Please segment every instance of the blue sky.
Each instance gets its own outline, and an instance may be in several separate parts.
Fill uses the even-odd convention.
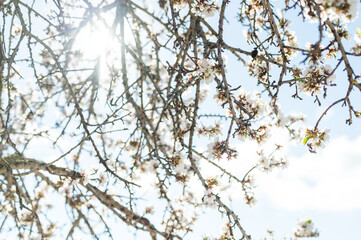
[[[243,195],[239,188],[239,194],[231,204],[247,232],[252,235],[255,240],[267,236],[266,229],[275,230],[276,240],[291,237],[298,219],[308,217],[312,219],[320,232],[319,240],[337,240],[341,239],[358,240],[361,235],[361,229],[359,225],[361,218],[361,124],[360,119],[354,119],[354,124],[350,126],[345,124],[345,119],[348,118],[347,108],[338,105],[329,112],[320,125],[321,129],[326,127],[331,129],[331,140],[324,149],[320,150],[318,154],[309,153],[307,147],[291,145],[281,131],[275,138],[284,145],[285,153],[290,164],[286,170],[275,170],[269,174],[257,173],[256,183],[257,187],[255,191],[258,203],[252,207],[245,205],[241,199]],[[312,98],[305,95],[303,101],[291,99],[292,90],[284,88],[279,100],[283,109],[286,113],[301,112],[307,115],[306,125],[313,126],[326,107],[345,93],[339,89],[345,89],[346,74],[340,70],[336,72],[337,87],[329,89],[329,98],[325,100],[320,108],[314,103]],[[185,239],[197,239],[202,235],[219,236],[222,226],[226,221],[226,217],[221,218],[216,209],[207,210],[203,208],[205,212],[196,224],[192,233]],[[225,41],[250,51],[254,48],[248,45],[243,36],[241,26],[236,20],[236,11],[239,4],[235,1],[231,1],[227,11],[229,23],[225,28]],[[259,89],[256,85],[256,80],[248,76],[247,70],[241,62],[235,62],[229,55],[228,78],[230,83],[235,85],[239,83],[247,90]],[[313,42],[316,38],[316,24],[302,23],[291,18],[294,22],[294,29],[298,33],[299,45],[303,46],[308,41]],[[236,146],[242,154],[242,159],[255,159],[256,146],[249,142],[243,142]],[[361,28],[360,16],[349,27],[352,43],[356,27]],[[243,169],[243,165],[251,164],[246,162],[240,162],[225,163],[230,169]],[[354,94],[355,109],[361,110],[361,97]],[[127,235],[114,222],[114,228],[120,230],[119,234]],[[238,189],[230,189],[228,193],[236,196]],[[353,66],[361,65],[361,60],[355,60]],[[37,149],[42,149],[44,145],[40,142]],[[143,239],[144,235],[140,233],[137,239]],[[209,21],[214,23],[217,19],[213,18]],[[133,239],[132,234],[126,239]],[[301,62],[302,57],[295,61]],[[347,44],[350,48],[353,44]]]
[[[359,225],[361,218],[361,120],[354,118],[354,124],[350,126],[344,123],[348,116],[347,108],[339,105],[331,110],[322,121],[320,125],[321,129],[326,127],[330,129],[331,140],[324,149],[315,154],[309,153],[306,146],[286,146],[288,149],[286,155],[290,164],[286,170],[278,170],[268,174],[260,174],[257,178],[257,185],[256,196],[258,203],[251,208],[245,206],[240,202],[235,201],[232,205],[239,209],[237,212],[246,229],[257,239],[266,236],[266,229],[275,230],[276,239],[283,239],[283,237],[291,237],[298,219],[308,217],[312,219],[319,230],[321,240],[336,240],[340,239],[357,240],[361,235],[361,229]],[[305,95],[303,101],[291,99],[290,97],[294,92],[285,86],[279,99],[283,110],[288,113],[301,112],[307,115],[306,125],[313,126],[324,110],[334,101],[344,94],[347,81],[345,72],[337,70],[335,82],[338,86],[328,91],[328,99],[322,100],[323,104],[319,107],[314,103],[312,98]],[[291,11],[290,19],[294,24],[290,26],[297,32],[298,41],[301,48],[307,41],[314,43],[317,37],[317,24],[304,23],[294,18]],[[250,50],[252,46],[247,47],[238,23],[232,19],[231,12],[237,8],[237,2],[231,1],[228,14],[229,26],[225,28],[226,40]],[[242,64],[229,61],[230,65],[228,70],[230,82],[234,79],[240,79],[242,86],[248,89],[254,89],[256,80],[248,77],[245,68],[236,67]],[[357,27],[361,28],[360,16],[348,26],[351,42],[344,44],[350,48],[354,43],[353,38]],[[360,109],[361,98],[354,92],[353,99],[355,108]],[[360,59],[352,58],[356,73],[360,74]],[[243,145],[243,149],[252,149]],[[357,7],[360,11],[360,3]],[[280,2],[274,1],[275,5]]]
[[[232,204],[246,230],[257,240],[267,236],[266,229],[275,230],[275,239],[289,238],[293,236],[293,230],[297,225],[297,220],[306,217],[311,218],[320,232],[319,240],[336,240],[340,239],[357,240],[361,235],[361,229],[359,225],[361,218],[361,120],[353,118],[354,122],[351,126],[344,123],[348,116],[348,109],[340,104],[329,111],[320,124],[320,129],[327,128],[331,129],[331,139],[327,146],[316,154],[309,153],[306,147],[301,145],[295,146],[288,143],[286,139],[281,140],[284,144],[289,165],[285,170],[275,170],[268,174],[258,174],[256,180],[256,197],[258,201],[254,207],[245,206],[241,200],[234,200]],[[310,127],[314,126],[321,114],[329,105],[343,96],[347,85],[347,76],[342,67],[336,72],[336,81],[337,87],[329,88],[327,99],[323,99],[320,107],[314,103],[314,98],[301,94],[303,101],[289,97],[295,92],[286,86],[281,93],[279,100],[283,109],[286,113],[303,112],[307,117],[305,125]],[[239,2],[231,1],[227,9],[229,23],[224,27],[225,42],[238,46],[245,50],[251,51],[254,47],[248,45],[242,34],[242,26],[236,20],[236,13]],[[239,83],[247,90],[261,89],[256,86],[256,80],[247,75],[247,70],[241,62],[232,61],[232,57],[225,52],[229,58],[228,72],[227,79],[234,86]],[[294,18],[295,14],[291,12],[285,16],[289,16],[292,22],[291,29],[296,31],[300,48],[304,47],[306,42],[317,42],[317,24],[307,23]],[[218,212],[214,210],[201,217],[195,228],[195,235],[206,232],[214,236],[220,233],[222,224],[228,219],[219,217]],[[350,41],[343,41],[348,51],[354,44],[353,38],[357,27],[361,28],[360,16],[349,25]],[[242,155],[248,156],[254,155],[255,147],[250,143],[241,143]],[[352,97],[355,109],[361,109],[361,99],[358,92],[353,92]],[[360,74],[360,59],[350,57],[355,68],[356,74]],[[304,59],[300,55],[295,61],[300,67],[304,67],[300,62]],[[213,24],[217,23],[217,18],[213,18],[208,21]],[[230,169],[237,168],[237,164],[231,164]],[[237,189],[233,189],[233,194],[237,194]],[[208,219],[217,220],[213,223]],[[360,3],[357,7],[360,11]],[[327,44],[327,38],[323,41]],[[274,1],[275,5],[280,2]]]

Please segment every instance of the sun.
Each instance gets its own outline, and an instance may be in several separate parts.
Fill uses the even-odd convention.
[[[80,55],[80,59],[76,64],[83,65],[81,66],[85,68],[94,68],[95,64],[99,64],[100,70],[100,77],[99,75],[100,80],[106,78],[107,74],[109,74],[110,69],[115,67],[120,66],[119,58],[121,49],[121,41],[119,37],[120,36],[116,36],[110,24],[105,23],[104,19],[100,20],[93,18],[76,34],[74,43],[72,49],[74,51],[79,51]],[[131,30],[127,27],[125,27],[125,36],[128,38],[126,42],[129,43],[129,38],[132,34]]]
[[[111,32],[98,21],[92,21],[81,29],[77,35],[74,44],[73,49],[80,50],[83,58],[88,59],[94,59],[106,55],[107,51],[111,48],[115,48],[117,44],[113,39],[112,41],[112,36]]]

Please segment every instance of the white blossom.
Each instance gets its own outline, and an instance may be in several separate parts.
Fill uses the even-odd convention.
[[[215,199],[216,199],[214,195],[211,191],[212,190],[207,189],[209,190],[205,190],[203,200],[206,204],[214,204]]]

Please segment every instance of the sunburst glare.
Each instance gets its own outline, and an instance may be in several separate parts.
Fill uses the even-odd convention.
[[[119,58],[120,54],[121,43],[120,39],[115,33],[111,26],[104,22],[97,19],[92,19],[89,23],[82,28],[77,35],[73,46],[73,50],[79,51],[80,55],[80,59],[76,64],[80,65],[85,68],[93,68],[97,64],[99,64],[99,79],[102,80],[107,77],[111,69],[118,68],[120,65]],[[125,29],[125,36],[131,36],[131,30],[127,27]],[[128,43],[130,41],[125,41]]]

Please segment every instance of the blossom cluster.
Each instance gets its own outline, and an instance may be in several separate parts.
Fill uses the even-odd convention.
[[[184,161],[184,159],[179,155],[173,156],[175,157],[170,158],[170,163],[174,170],[176,176],[176,180],[184,183],[188,180],[189,176],[188,177],[188,172],[190,168],[190,165]]]
[[[285,53],[288,58],[296,56],[298,52],[293,49],[292,48],[296,48],[298,47],[298,43],[296,33],[295,31],[290,31],[292,30],[285,29],[282,35],[285,39],[285,45],[291,48],[287,48],[285,49]]]
[[[214,202],[216,198],[215,196],[210,189],[208,189],[204,191],[204,193],[203,202],[208,205],[213,206],[214,206]]]
[[[347,23],[356,19],[357,15],[357,5],[358,1],[356,0],[342,1],[344,0],[316,0],[317,7],[313,6],[310,8],[311,4],[304,0],[299,1],[300,6],[304,9],[305,14],[304,16],[314,22],[318,21],[318,18],[316,14],[319,10],[320,17],[322,22],[324,22],[328,19],[331,21],[337,21],[341,20],[342,22]]]
[[[235,239],[231,231],[232,227],[232,224],[230,223],[226,223],[222,228],[222,234],[220,238],[218,239],[221,240],[233,240]]]
[[[184,8],[188,5],[188,1],[186,0],[174,0],[173,2],[173,6],[176,10],[180,10]]]
[[[255,59],[252,59],[247,65],[250,76],[256,77],[260,82],[265,83],[267,82],[268,77],[268,73],[271,67],[272,66],[268,64],[264,61],[263,61],[259,58]],[[262,56],[262,52],[257,55]]]
[[[295,70],[294,75],[300,90],[306,94],[310,95],[315,94],[317,95],[320,91],[323,85],[324,86],[329,86],[335,78],[332,67],[328,64],[324,66],[315,65],[306,67],[302,73],[304,77],[300,77],[299,73],[301,69],[299,69],[295,66],[292,68]]]
[[[108,176],[106,172],[100,172],[98,168],[92,167],[94,168],[88,169],[86,170],[81,173],[83,184],[84,186],[90,182],[92,180],[97,180],[99,184],[99,187],[104,187],[108,182]]]
[[[80,174],[81,178],[75,179],[68,178],[64,178],[60,179],[57,183],[57,187],[59,187],[59,193],[63,195],[68,197],[72,197],[73,196],[73,192],[75,187],[80,184],[84,186],[94,181],[97,182],[97,186],[102,188],[105,187],[109,180],[108,178],[108,174],[105,172],[100,172],[98,168],[92,167],[94,168],[86,169],[87,170],[81,172]]]
[[[245,113],[251,118],[255,119],[269,115],[271,111],[270,106],[264,102],[261,98],[259,93],[257,91],[251,92],[249,92],[244,89],[240,89],[239,93],[236,104],[236,109],[238,109]]]
[[[221,125],[218,123],[216,123],[215,126],[208,126],[210,127],[203,126],[199,128],[198,129],[198,134],[210,137],[215,137],[220,135],[221,133]]]
[[[285,168],[288,166],[288,162],[284,159],[283,158],[277,159],[272,153],[272,156],[266,156],[262,151],[257,154],[260,156],[258,165],[261,170],[265,172],[268,172],[273,171],[271,170],[275,167],[281,166],[279,167]],[[279,150],[281,147],[282,146],[277,146],[279,147],[275,148]]]
[[[12,37],[19,36],[21,35],[22,31],[22,25],[14,25],[13,27],[12,25],[12,30],[11,35]]]
[[[251,206],[255,205],[257,201],[254,195],[246,192],[245,194],[245,198],[244,199],[246,204],[250,206]]]
[[[248,176],[244,179],[242,183],[247,185],[247,187],[251,189],[255,187],[255,177],[252,175],[246,175]]]
[[[203,59],[199,59],[197,62],[198,68],[196,72],[195,71],[195,76],[197,76],[201,78],[204,82],[208,84],[214,81],[215,77],[215,75],[218,71],[217,66],[213,65],[210,59],[204,58]]]
[[[298,43],[296,33],[295,31],[288,30],[287,28],[291,23],[291,21],[285,18],[283,12],[280,10],[278,10],[279,21],[278,24],[280,28],[280,34],[284,41],[285,46],[289,47],[291,48],[284,48],[287,59],[297,55],[298,51],[296,51],[292,48],[296,48],[298,47]],[[282,60],[280,55],[277,61],[279,62]]]
[[[321,5],[321,16],[324,20],[328,18],[332,21],[337,21],[341,19],[344,22],[349,22],[354,20],[357,16],[357,5],[358,1],[356,0],[350,0],[346,1],[340,0],[316,0],[316,3]]]
[[[216,139],[216,141],[209,144],[208,145],[209,158],[215,159],[213,158],[215,158],[220,160],[223,156],[225,154],[228,160],[232,159],[237,157],[237,151],[229,147],[227,142],[225,141],[219,141],[219,139]]]
[[[214,16],[215,13],[219,10],[219,6],[217,5],[215,0],[196,0],[192,5],[191,12],[198,16],[205,18],[205,17],[209,17]]]
[[[206,181],[208,188],[211,189],[215,186],[217,186],[219,184],[217,178],[211,177],[212,178],[207,178]]]
[[[306,117],[304,114],[300,113],[295,113],[288,115],[287,115],[283,112],[281,110],[279,105],[277,105],[277,113],[273,123],[276,126],[281,128],[292,125],[292,124],[300,121],[301,122],[305,121]]]
[[[303,143],[305,145],[307,144],[308,148],[309,146],[310,151],[314,151],[319,148],[323,148],[325,146],[325,142],[326,142],[330,139],[329,134],[329,129],[326,129],[322,131],[318,129],[306,129],[304,138]]]
[[[13,209],[12,207],[9,203],[3,202],[0,204],[0,212],[5,215],[8,215]]]
[[[184,209],[183,205],[182,208],[178,208],[174,209],[171,214],[166,221],[163,221],[162,225],[165,225],[166,230],[164,231],[169,234],[173,231],[175,230],[180,232],[184,229],[187,233],[192,231],[191,225],[197,220],[197,216],[189,213],[189,212]]]
[[[150,161],[146,161],[142,164],[141,169],[142,172],[154,172],[158,165],[158,162],[155,160],[148,160]]]
[[[308,218],[304,218],[306,219],[299,220],[298,225],[299,225],[294,231],[294,235],[297,237],[318,237],[319,235],[319,233],[317,229],[314,229],[314,223]]]
[[[257,23],[256,27],[258,27],[254,30],[261,30],[263,26],[263,24],[267,22],[264,18],[261,13],[263,8],[262,6],[263,6],[262,2],[259,0],[252,0],[248,1],[244,1],[242,4],[242,6],[241,10],[242,10],[241,18],[242,20],[243,16],[244,16],[250,19],[256,19],[256,23]]]
[[[237,134],[238,138],[242,141],[246,140],[247,138],[249,139],[256,140],[258,144],[261,144],[267,141],[270,137],[271,136],[269,128],[265,125],[262,125],[256,129],[250,129],[252,128],[248,125],[242,127],[237,130]]]

